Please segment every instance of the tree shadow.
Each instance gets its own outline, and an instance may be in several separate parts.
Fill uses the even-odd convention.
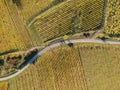
[[[73,48],[74,44],[69,40],[68,43],[69,41],[68,46]]]
[[[38,59],[33,57],[36,55],[38,55],[38,50],[36,49],[33,51],[29,51],[25,57],[24,58],[25,61],[19,66],[19,70],[20,69],[24,68],[27,64],[34,64],[35,62],[36,61],[34,60],[34,62],[28,62],[32,59],[33,59]]]
[[[4,64],[4,60],[2,59],[0,59],[0,66],[3,66]]]
[[[22,8],[22,5],[21,0],[12,0],[13,4],[16,4],[16,6]]]
[[[104,37],[100,39],[104,42],[106,42],[106,38]]]
[[[65,44],[65,41],[64,40],[60,40],[61,45],[62,44]]]

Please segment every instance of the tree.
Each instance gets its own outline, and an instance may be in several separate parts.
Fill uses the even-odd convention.
[[[63,38],[64,40],[68,40],[69,38],[69,36],[68,35],[64,35]]]
[[[86,37],[89,37],[90,35],[90,33],[89,32],[85,32],[82,34]]]

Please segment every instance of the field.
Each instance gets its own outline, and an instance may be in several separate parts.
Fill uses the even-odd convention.
[[[50,8],[54,6],[55,5],[60,4],[58,3],[65,1],[63,0],[39,0],[41,1],[37,0],[19,0],[21,1],[17,0],[20,2],[14,3],[13,4],[12,0],[4,0],[6,4],[6,5],[8,8],[12,18],[16,27],[19,32],[19,36],[20,34],[22,39],[23,37],[23,41],[25,39],[28,45],[26,45],[27,47],[34,46],[41,45],[41,41],[40,41],[36,32],[31,30],[32,31],[28,30],[28,28],[26,26],[27,23],[33,18],[37,15],[44,12],[45,11]]]
[[[119,37],[120,33],[120,0],[108,0],[108,2],[106,12],[105,25],[105,29],[106,33],[112,36],[116,36]]]
[[[63,0],[20,0],[19,5],[17,5],[17,7],[19,11],[21,14],[21,15],[25,22],[28,22],[29,21],[37,15],[44,12],[45,11],[55,5],[59,3],[60,2],[65,1]],[[14,3],[10,2],[8,3],[12,5]]]
[[[30,0],[32,1],[28,0],[20,0],[19,4],[20,3],[19,5],[13,4],[14,3],[9,1],[8,3],[12,6],[14,5],[18,7],[16,7],[20,13],[21,17],[24,21],[26,24],[28,20],[33,17],[38,13],[43,10],[50,5],[53,1],[54,0],[46,0],[48,1],[44,0],[40,0],[42,1],[36,0]],[[15,8],[14,6],[13,9]]]
[[[24,20],[27,21],[28,20],[36,14],[40,12],[42,10],[47,7],[51,4],[53,0],[39,0],[41,1],[37,0],[21,0],[21,8],[19,10],[21,11],[21,15],[22,15]]]
[[[70,1],[65,1],[62,3],[58,5],[51,8],[45,12],[39,15],[32,20],[28,25],[28,26],[31,30],[35,32],[35,35],[38,35],[40,39],[44,42],[66,34],[69,34],[77,32],[85,31],[93,29],[98,27],[101,26],[102,22],[102,14],[103,10],[104,0],[68,0]]]
[[[8,90],[8,82],[0,82],[0,90]]]
[[[7,8],[5,3],[4,0],[1,0],[0,3],[0,54],[7,51],[12,51],[16,50],[20,49],[18,50],[26,48],[26,44],[24,43],[27,42],[23,40],[26,40],[20,36],[22,35],[20,35],[18,30],[16,30],[16,28],[14,24],[13,19],[12,19],[9,11],[8,8]]]
[[[24,49],[29,48],[32,46],[38,45],[38,42],[40,46],[40,43],[38,39],[37,38],[37,42],[36,42],[32,39],[31,34],[35,32],[29,32],[27,27],[26,26],[26,21],[39,11],[43,9],[49,5],[49,4],[53,2],[52,0],[48,0],[46,3],[46,0],[36,1],[38,0],[32,0],[33,2],[34,3],[29,3],[32,1],[26,0],[21,0],[22,8],[18,7],[17,5],[12,3],[12,0],[1,0],[0,3],[0,47],[1,47],[0,51],[0,55],[5,54],[9,52],[12,52]],[[31,9],[29,8],[32,7]],[[33,9],[34,7],[34,11]],[[34,36],[33,37],[34,39]]]
[[[40,57],[36,62],[37,63],[33,64],[28,68],[21,74],[16,77],[9,80],[9,90],[57,90],[119,90],[120,86],[120,76],[119,78],[120,72],[120,64],[119,59],[120,61],[120,54],[119,56],[120,50],[120,49],[119,45],[100,44],[80,43],[82,44],[75,44],[73,48],[67,46],[61,46],[48,51],[48,52],[41,56]]]
[[[104,0],[46,0],[30,0],[20,0],[20,6],[12,2],[14,0],[1,0],[0,3],[0,30],[0,47],[1,47],[0,51],[0,55],[3,54],[10,52],[16,51],[29,48],[33,46],[37,46],[43,44],[43,42],[48,42],[46,41],[52,40],[63,35],[68,34],[72,35],[76,33],[88,31],[92,30],[97,29],[102,26],[103,20],[103,14]],[[108,0],[105,21],[105,32],[111,36],[115,36],[119,37],[120,30],[119,23],[120,22],[119,17],[119,8],[120,4],[119,0],[114,1],[114,0],[111,2]]]

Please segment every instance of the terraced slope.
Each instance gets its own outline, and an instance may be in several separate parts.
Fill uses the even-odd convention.
[[[120,0],[108,0],[108,2],[106,12],[105,25],[105,29],[106,33],[111,35],[112,36],[118,36],[116,37],[120,36]]]
[[[28,25],[31,30],[35,32],[35,34],[38,34],[38,36],[42,41],[46,41],[69,33],[73,33],[78,32],[90,30],[95,28],[101,25],[102,15],[103,10],[104,0],[68,0],[52,8],[36,17],[31,21],[29,25]]]
[[[119,84],[120,84],[119,70],[120,66],[119,63],[120,55],[119,57],[120,49],[119,45],[114,45],[104,44],[87,44],[81,43],[83,44],[77,44],[72,48],[67,46],[63,46],[55,48],[47,52],[38,59],[36,63],[32,65],[23,72],[23,73],[16,77],[10,80],[9,81],[9,90],[35,90],[82,90],[88,90],[86,89],[93,90],[117,90],[120,88]]]

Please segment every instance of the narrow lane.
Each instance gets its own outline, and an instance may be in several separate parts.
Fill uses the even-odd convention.
[[[23,72],[26,68],[28,68],[31,63],[32,65],[33,60],[34,61],[40,56],[45,53],[49,50],[55,47],[57,47],[63,44],[60,42],[56,43],[55,43],[48,46],[43,49],[36,55],[30,60],[29,61],[26,66],[25,65],[22,69],[15,73],[11,75],[6,77],[0,78],[0,82],[1,81],[7,80],[16,76]],[[66,40],[64,44],[73,43],[95,43],[108,44],[116,44],[120,45],[120,42],[118,41],[106,41],[94,39],[76,39],[72,40]]]

